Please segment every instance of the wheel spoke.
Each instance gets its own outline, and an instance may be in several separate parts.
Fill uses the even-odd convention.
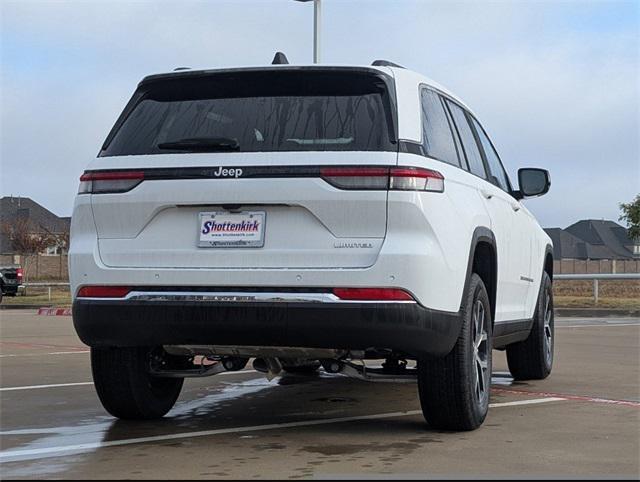
[[[553,346],[553,334],[552,323],[553,309],[550,292],[545,292],[545,300],[544,323],[543,329],[544,337],[544,344],[545,356],[548,363],[551,362]]]
[[[476,362],[476,369],[477,377],[479,385],[479,394],[483,394],[485,390],[484,381],[484,370],[481,364],[478,360],[478,362]]]
[[[485,325],[486,323],[486,314],[484,305],[480,300],[476,300],[473,312],[473,351],[475,370],[475,394],[479,402],[485,399],[487,388],[486,374],[488,367],[487,343],[488,335]]]

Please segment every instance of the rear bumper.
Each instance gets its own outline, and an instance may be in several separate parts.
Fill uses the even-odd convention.
[[[24,287],[23,285],[15,284],[4,284],[2,288],[2,293],[8,295],[13,296],[24,291]]]
[[[443,356],[451,350],[460,332],[461,319],[458,313],[443,312],[428,309],[417,303],[374,303],[254,302],[167,301],[76,299],[73,304],[73,319],[75,328],[82,341],[91,346],[150,346],[179,344],[190,345],[214,344],[224,345],[322,348],[356,350],[371,348],[392,349],[414,356]]]

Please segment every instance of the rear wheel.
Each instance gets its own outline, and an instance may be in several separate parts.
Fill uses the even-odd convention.
[[[546,271],[543,275],[542,285],[536,307],[532,329],[526,340],[507,346],[507,359],[509,368],[515,380],[523,380],[544,379],[550,374],[553,366],[554,348],[554,315],[552,283]]]
[[[91,351],[92,370],[95,387],[101,402],[106,410],[113,416],[123,419],[154,419],[162,417],[172,408],[178,397],[183,384],[183,378],[166,378],[150,376],[149,372],[152,349],[137,347],[129,348],[114,347],[106,348],[93,348]]]
[[[492,364],[492,325],[490,304],[486,289],[481,278],[474,272],[465,297],[462,315],[463,323],[460,335],[452,351],[444,357],[435,359],[426,357],[419,360],[418,367],[418,386],[423,415],[432,428],[447,430],[472,430],[477,428],[483,423],[488,411]]]

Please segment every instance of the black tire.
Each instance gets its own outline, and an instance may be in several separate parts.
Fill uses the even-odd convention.
[[[147,348],[95,348],[91,349],[92,374],[96,390],[103,407],[113,416],[121,419],[134,420],[144,420],[161,418],[172,408],[180,393],[183,383],[183,378],[168,378],[154,377],[149,374],[151,349]]]
[[[554,316],[552,283],[548,274],[544,272],[535,312],[533,325],[527,340],[510,345],[506,347],[508,367],[515,380],[537,380],[547,378],[551,372],[553,364],[554,338]]]
[[[474,273],[471,278],[463,305],[462,314],[463,322],[460,334],[454,347],[449,354],[441,358],[421,358],[418,362],[418,387],[423,415],[429,425],[436,429],[462,431],[474,430],[482,424],[486,417],[488,411],[492,364],[492,322],[489,298],[482,279]],[[476,337],[476,319],[481,318],[481,336]],[[486,338],[482,338],[482,333],[486,334]],[[476,357],[476,344],[478,349]]]

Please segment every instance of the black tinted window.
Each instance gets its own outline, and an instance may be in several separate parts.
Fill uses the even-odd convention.
[[[459,106],[451,102],[447,101],[449,107],[460,135],[467,161],[471,172],[483,178],[487,178],[481,154],[475,138],[464,112]]]
[[[142,84],[124,120],[120,120],[103,146],[101,156],[171,153],[230,149],[244,151],[365,151],[396,150],[391,141],[390,127],[392,115],[386,83],[377,75],[370,73],[311,71],[248,71],[231,74],[214,74],[177,78],[166,78]]]
[[[504,190],[508,192],[510,191],[510,186],[507,175],[494,148],[486,134],[478,122],[472,118],[472,121],[482,145],[490,172],[490,180]]]
[[[427,89],[422,89],[422,107],[423,141],[424,147],[427,155],[454,165],[460,166],[459,161],[450,126],[445,113],[444,107],[438,95],[434,92]]]

